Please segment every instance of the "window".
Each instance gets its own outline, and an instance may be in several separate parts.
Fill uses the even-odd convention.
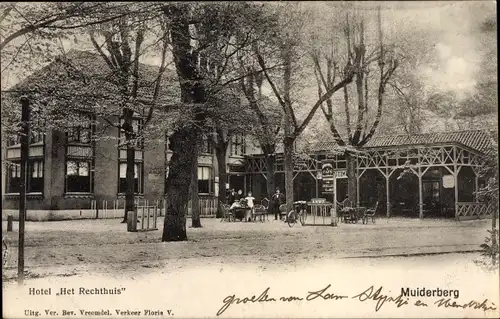
[[[43,192],[44,175],[43,170],[43,160],[28,160],[28,168],[27,175],[28,173],[27,184],[27,193],[39,193]],[[19,162],[17,163],[9,163],[7,169],[7,178],[6,183],[7,193],[20,193],[21,189],[21,166]]]
[[[198,193],[205,194],[209,194],[213,192],[213,187],[212,168],[210,167],[201,166],[199,167],[198,168]]]
[[[238,134],[238,135],[233,136],[231,140],[231,155],[244,155],[246,151],[245,148],[245,139],[243,135]]]
[[[66,192],[73,192],[92,193],[92,173],[91,175],[92,162],[89,160],[81,160],[71,159],[66,161]]]
[[[20,135],[16,134],[11,134],[13,135],[9,135],[7,139],[7,146],[11,146],[18,145],[21,143],[21,139]]]
[[[143,128],[143,123],[142,119],[133,119],[132,122],[132,127],[133,131],[136,136],[140,134],[138,133],[141,132]],[[123,129],[119,130],[120,141],[120,145],[124,145],[125,143],[125,133]],[[139,138],[135,147],[142,148],[143,148],[144,145],[143,140],[139,135]],[[124,120],[122,117],[120,120],[120,125],[123,126],[124,124]]]
[[[141,163],[135,163],[134,168],[134,189],[135,193],[141,194],[143,191],[143,183],[142,174],[143,164]],[[121,193],[125,193],[126,191],[127,184],[126,183],[126,172],[127,164],[125,163],[120,163],[119,166],[119,188],[118,192]]]
[[[76,126],[77,127],[73,127],[69,128],[68,135],[68,142],[73,143],[80,143],[85,144],[90,143],[91,129],[90,127],[86,127]]]
[[[170,151],[169,146],[170,146],[169,141],[169,136],[167,132],[165,134],[165,149],[166,151]]]
[[[69,143],[76,143],[87,144],[91,142],[92,130],[93,128],[91,123],[92,119],[91,115],[80,114],[78,122],[80,122],[76,125],[68,128],[67,134]]]
[[[30,172],[29,179],[28,188],[28,192],[43,192],[43,185],[44,181],[43,176],[43,167],[44,162],[41,160],[37,160],[35,161],[30,161],[28,165],[29,171]]]
[[[19,193],[20,191],[20,164],[18,163],[7,163],[7,178],[6,183],[7,193]]]
[[[30,144],[34,144],[36,143],[43,142],[44,134],[41,132],[32,131],[31,133]]]
[[[212,143],[211,139],[205,135],[203,135],[203,137],[201,147],[201,153],[206,153],[210,154],[213,152]]]
[[[33,144],[43,142],[44,137],[44,133],[43,132],[46,128],[46,124],[45,120],[36,114],[33,114],[32,121],[31,120],[30,140],[30,144]]]

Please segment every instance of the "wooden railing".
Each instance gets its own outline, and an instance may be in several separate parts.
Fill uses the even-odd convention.
[[[460,220],[474,219],[491,218],[494,208],[493,203],[483,202],[457,202],[455,206],[457,219]]]
[[[200,195],[199,202],[199,207],[200,217],[209,218],[215,218],[217,210],[218,200],[216,197],[201,197]],[[192,213],[191,204],[191,202],[189,202],[188,209],[188,216],[190,217]]]
[[[95,200],[91,200],[90,204],[90,208],[98,219],[104,219],[123,218],[124,211],[125,207],[125,199],[117,199],[115,200],[103,200],[99,201]],[[164,199],[153,200],[151,201],[144,199],[135,199],[134,203],[136,207],[137,206],[156,206],[158,210],[158,216],[164,216],[165,210],[166,200]]]
[[[214,198],[201,198],[199,199],[199,203],[200,217],[209,217],[216,218],[217,206],[218,203],[217,198],[213,197]]]

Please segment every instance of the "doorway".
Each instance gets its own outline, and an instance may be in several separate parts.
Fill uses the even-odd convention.
[[[243,193],[244,196],[246,191],[245,186],[245,176],[242,174],[233,174],[229,175],[229,190],[234,189],[237,193],[240,189]]]
[[[441,204],[441,193],[440,195],[441,184],[439,180],[422,180],[423,202],[423,210],[425,211],[425,215],[431,217],[436,217],[442,215]]]

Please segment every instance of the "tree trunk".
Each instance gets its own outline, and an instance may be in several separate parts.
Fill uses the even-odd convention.
[[[131,141],[134,137],[132,122],[133,111],[129,109],[125,108],[123,111],[124,123],[123,128],[125,132],[126,146],[127,146],[126,155],[126,179],[125,202],[125,209],[123,223],[127,223],[127,212],[135,210],[135,183],[134,179],[135,175],[135,148],[133,142]]]
[[[294,153],[293,146],[294,146],[293,139],[289,138],[284,138],[284,159],[285,181],[285,191],[287,212],[293,209],[293,167],[294,169],[293,160],[293,151]]]
[[[186,217],[192,173],[193,163],[196,159],[192,155],[195,153],[197,145],[197,134],[189,127],[184,127],[177,130],[170,136],[169,140],[172,153],[170,164],[169,175],[167,179],[167,206],[163,231],[162,241],[180,241],[187,240],[186,227]]]
[[[492,224],[492,231],[491,235],[492,249],[492,261],[493,265],[496,265],[496,261],[498,250],[497,233],[498,231],[496,226],[497,222],[498,214],[498,198],[494,198],[494,195],[493,197],[493,201]],[[495,170],[495,176],[494,180],[496,181],[496,185],[498,188],[499,172],[498,167],[496,167]],[[494,186],[495,184],[491,185]],[[498,156],[497,159],[498,161]]]
[[[228,143],[225,143],[225,145],[217,145],[215,148],[216,155],[218,166],[219,183],[218,186],[218,206],[216,218],[223,218],[222,208],[222,204],[226,203],[226,184],[227,180],[226,153]]]
[[[197,68],[198,64],[198,52],[191,46],[190,37],[190,22],[184,5],[165,6],[164,12],[171,21],[171,40],[172,52],[179,80],[181,95],[181,101],[188,107],[192,107],[194,115],[192,121],[181,122],[181,127],[177,128],[169,139],[172,152],[169,174],[166,187],[167,195],[167,207],[162,238],[162,241],[180,241],[187,240],[186,227],[186,215],[191,179],[191,172],[197,149],[197,143],[201,138],[201,131],[206,119],[206,114],[196,105],[201,105],[206,102],[205,87]]]
[[[357,204],[357,179],[356,164],[356,160],[355,156],[351,153],[350,152],[346,152],[347,169],[348,185],[348,194],[349,200],[353,206]]]
[[[266,168],[266,178],[267,198],[270,200],[275,191],[275,164],[276,160],[275,153],[275,145],[265,145],[261,148],[265,151],[264,152]]]
[[[191,182],[190,189],[191,203],[192,225],[193,228],[202,228],[200,216],[199,193],[198,188],[198,154],[195,155],[197,156],[193,156],[194,158],[191,171]]]
[[[283,56],[284,68],[283,78],[284,82],[284,91],[283,98],[286,106],[285,109],[285,123],[284,130],[285,136],[283,141],[284,145],[284,159],[285,181],[286,211],[288,212],[293,209],[293,148],[296,135],[294,134],[297,127],[294,119],[291,98],[291,74],[292,70],[291,53],[291,49],[289,46],[285,46],[282,52]]]

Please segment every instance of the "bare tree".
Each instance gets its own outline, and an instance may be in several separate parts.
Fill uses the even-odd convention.
[[[173,133],[169,138],[169,144],[172,151],[169,174],[167,181],[167,208],[163,232],[162,241],[182,241],[187,239],[185,214],[188,197],[193,157],[197,142],[201,138],[208,116],[206,108],[211,96],[225,87],[240,80],[232,71],[230,61],[234,59],[236,53],[243,48],[240,44],[236,44],[234,33],[244,30],[253,12],[255,6],[247,3],[193,3],[179,4],[166,4],[163,9],[165,15],[171,22],[171,31],[172,51],[181,89],[181,106],[188,120],[176,123]],[[217,72],[211,72],[213,67]]]
[[[346,13],[343,31],[348,57],[355,57],[355,78],[353,90],[355,101],[350,100],[352,93],[347,85],[343,87],[345,137],[343,137],[338,128],[339,124],[334,117],[334,102],[330,99],[326,99],[326,107],[322,106],[323,113],[328,122],[335,141],[341,146],[348,146],[352,149],[365,145],[374,135],[380,123],[383,113],[384,99],[387,85],[399,65],[394,46],[384,45],[381,21],[380,6],[377,17],[377,33],[378,42],[371,48],[367,44],[365,30],[365,17],[352,14],[348,9]],[[313,58],[315,62],[319,96],[325,90],[330,89],[337,73],[335,69],[340,57],[334,57],[335,50],[331,50],[333,54],[326,58],[326,74],[321,68],[318,55],[313,52]],[[347,173],[349,182],[348,189],[350,198],[356,198],[356,181],[355,162],[351,151],[347,149],[346,154],[348,166]],[[376,93],[376,108],[374,114],[370,110],[370,93],[373,89]],[[351,103],[355,105],[354,111],[351,107]],[[374,119],[370,124],[370,118]]]
[[[288,9],[281,11],[283,15],[283,24],[279,25],[279,30],[273,30],[276,34],[274,44],[277,49],[277,58],[283,66],[279,75],[283,80],[283,84],[282,88],[278,88],[276,81],[267,70],[268,61],[266,61],[264,56],[258,48],[255,52],[258,63],[275,96],[283,110],[284,116],[284,136],[283,140],[284,150],[285,176],[285,186],[287,210],[291,210],[293,202],[293,163],[294,143],[310,122],[318,108],[336,92],[351,83],[361,61],[362,56],[358,51],[351,55],[342,68],[343,75],[338,82],[328,86],[324,93],[319,96],[316,102],[307,108],[307,114],[303,121],[299,123],[293,104],[292,98],[293,90],[293,78],[298,69],[294,64],[298,64],[300,59],[299,49],[301,45],[300,40],[297,36],[306,20],[298,18],[305,13],[301,12],[301,8],[292,5]]]
[[[242,73],[249,75],[245,78],[241,78],[240,82],[241,88],[249,104],[250,109],[253,111],[256,118],[256,125],[253,131],[253,135],[256,136],[265,159],[266,169],[266,186],[268,198],[271,198],[275,188],[275,173],[276,151],[276,144],[278,143],[279,135],[283,118],[282,112],[276,111],[268,97],[264,96],[262,92],[262,88],[264,77],[263,73],[256,72],[256,66],[246,67],[241,60]]]
[[[167,47],[168,49],[168,27],[163,27],[162,42],[161,63],[156,80],[151,104],[146,115],[141,112],[143,104],[138,103],[139,77],[139,70],[140,66],[139,59],[142,53],[141,48],[143,44],[147,25],[137,14],[119,19],[117,23],[113,23],[113,28],[109,29],[102,28],[90,31],[90,39],[95,49],[106,63],[114,76],[121,95],[120,109],[123,122],[117,126],[125,136],[126,156],[127,160],[126,173],[125,209],[123,222],[127,222],[127,211],[134,211],[134,200],[135,152],[136,148],[142,144],[144,138],[139,131],[142,127],[134,129],[133,124],[134,116],[144,117],[144,126],[148,124],[152,117],[155,103],[158,97],[161,86],[162,76],[165,70]],[[103,44],[98,44],[97,33],[105,39]],[[115,126],[109,119],[107,122]],[[104,46],[108,53],[103,50]]]

